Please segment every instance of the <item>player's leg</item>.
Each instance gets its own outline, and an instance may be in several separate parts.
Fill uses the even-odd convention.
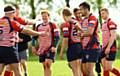
[[[27,65],[28,54],[27,50],[25,50],[20,52],[19,51],[19,55],[21,66],[22,69],[23,67],[24,75],[24,76],[28,76],[28,72]]]
[[[86,70],[86,52],[87,51],[83,50],[83,54],[81,66],[82,70],[81,68],[83,75],[83,76],[87,76],[86,73],[87,73]]]
[[[6,65],[6,70],[5,68],[4,76],[13,76],[13,74],[12,69],[10,65]]]
[[[0,64],[0,76],[2,76],[2,73],[4,69],[5,65],[1,63]]]
[[[103,72],[103,76],[110,76],[110,75],[109,71],[107,67],[108,67],[108,63],[105,57],[104,58],[103,57],[101,61],[102,61]]]
[[[117,76],[120,76],[120,72],[114,67],[112,67],[113,64],[115,60],[116,56],[116,52],[110,52],[109,57],[105,59],[108,61],[109,66],[108,70],[109,68],[111,72]]]
[[[95,76],[94,71],[93,72],[95,64],[98,60],[99,56],[99,51],[101,50],[97,49],[93,49],[89,50],[86,50],[86,64],[87,76]]]
[[[93,61],[93,63],[91,62],[87,62],[86,65],[87,72],[87,76],[95,76],[93,69],[95,64]]]
[[[82,75],[81,68],[81,63],[80,59],[82,59],[81,54],[82,56],[82,45],[78,43],[74,44],[71,44],[68,49],[67,54],[67,59],[69,63],[72,70],[74,76],[81,76]]]
[[[22,76],[21,68],[20,67],[20,63],[14,63],[10,64],[14,72],[15,76]]]
[[[80,76],[80,60],[78,59],[70,62],[69,62],[74,76]]]
[[[83,63],[81,64],[82,72],[83,76],[87,76],[86,73],[87,73],[86,70],[86,63],[81,62]]]
[[[46,59],[44,63],[43,62],[44,72],[44,76],[51,76],[52,71],[51,70],[52,60],[50,59]]]

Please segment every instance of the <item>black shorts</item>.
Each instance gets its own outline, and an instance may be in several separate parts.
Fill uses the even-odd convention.
[[[19,59],[18,52],[16,49],[16,47],[8,47],[0,46],[0,64],[6,64],[4,65],[15,63],[19,63]]]
[[[67,58],[68,62],[70,62],[77,59],[82,59],[83,52],[81,51],[83,51],[82,44],[80,43],[77,43],[69,45],[67,52]]]
[[[107,57],[105,58],[109,61],[114,61],[116,57],[116,52],[110,51],[110,52],[107,56],[103,50],[101,54],[101,59],[105,57]]]
[[[55,52],[51,52],[51,51],[50,49],[47,53],[39,56],[39,62],[42,62],[40,63],[45,62],[46,59],[51,59],[54,63],[55,57]]]
[[[83,63],[90,62],[95,62],[96,63],[97,62],[100,55],[100,49],[92,49],[90,50],[83,50],[84,52],[82,53],[84,53],[82,61]]]

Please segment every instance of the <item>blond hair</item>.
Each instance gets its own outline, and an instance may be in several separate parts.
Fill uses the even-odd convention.
[[[104,11],[108,13],[109,13],[108,9],[106,8],[101,8],[100,12],[101,11]]]
[[[62,12],[63,15],[67,16],[71,16],[72,14],[70,10],[71,9],[65,8],[64,8]]]
[[[50,16],[50,12],[47,10],[42,10],[41,13],[41,15],[45,13],[49,14],[47,15]]]

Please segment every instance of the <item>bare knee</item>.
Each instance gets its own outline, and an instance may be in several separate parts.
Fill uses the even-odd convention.
[[[44,69],[50,69],[51,67],[51,63],[49,62],[45,62],[44,67]]]
[[[9,65],[7,65],[5,70],[8,71],[12,71],[12,67]]]

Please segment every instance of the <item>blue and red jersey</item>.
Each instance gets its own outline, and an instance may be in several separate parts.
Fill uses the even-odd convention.
[[[90,16],[86,18],[83,19],[82,23],[82,27],[83,31],[82,34],[83,34],[89,29],[94,28],[94,31],[92,35],[87,37],[84,37],[82,41],[82,46],[83,44],[84,49],[88,49],[88,48],[92,49],[96,49],[99,48],[99,41],[98,28],[98,21],[96,17],[94,15],[90,14]]]
[[[77,21],[76,20],[72,20],[69,22],[65,22],[62,27],[63,37],[65,38],[69,38],[69,44],[75,43],[79,43],[80,41],[80,37],[78,33],[77,34],[78,30],[76,26]]]

